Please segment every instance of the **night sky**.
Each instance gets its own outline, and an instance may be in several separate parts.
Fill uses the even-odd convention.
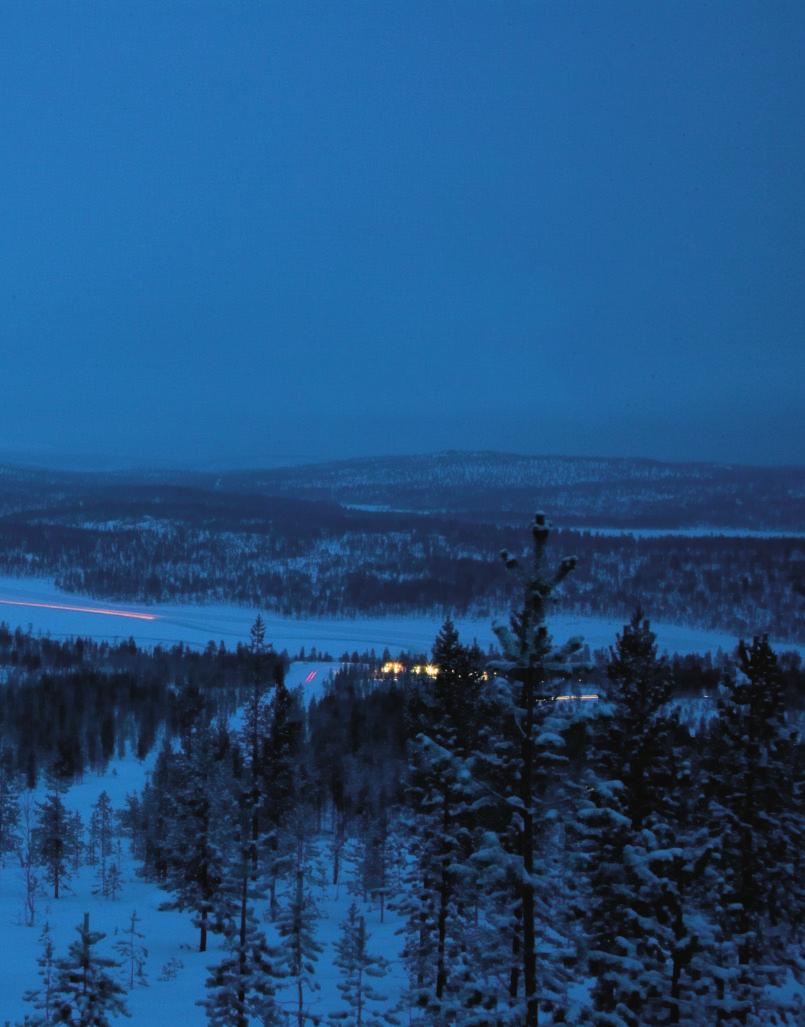
[[[346,3],[10,2],[0,6],[0,382],[0,455],[3,459],[141,464],[260,464],[454,448],[805,464],[805,4],[732,2]]]

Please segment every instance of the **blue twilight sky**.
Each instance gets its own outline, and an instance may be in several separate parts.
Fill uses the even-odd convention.
[[[454,448],[805,463],[805,3],[794,2],[411,2],[47,2],[9,0],[0,6],[0,449],[3,457],[52,461],[68,456],[124,463],[255,463]]]

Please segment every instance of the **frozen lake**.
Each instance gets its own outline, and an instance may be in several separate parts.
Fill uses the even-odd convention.
[[[247,641],[257,609],[227,605],[162,604],[151,606],[113,603],[60,591],[47,579],[0,577],[0,622],[56,637],[82,636],[111,641],[133,637],[141,646],[184,644],[203,647],[211,640],[231,646]],[[395,654],[401,650],[429,651],[443,618],[440,613],[389,617],[321,618],[290,618],[260,611],[267,625],[267,637],[279,651],[286,649],[292,655],[304,647],[308,653],[313,646],[337,658],[345,651],[374,649],[379,655],[386,647]],[[661,648],[670,652],[702,652],[719,648],[732,650],[738,639],[724,632],[657,622],[653,623]],[[620,618],[586,617],[558,613],[549,623],[556,641],[580,634],[593,650],[610,645],[623,624]],[[464,642],[475,640],[485,649],[494,639],[489,617],[456,617],[455,621]],[[780,644],[779,649],[795,649],[805,657],[805,645]]]

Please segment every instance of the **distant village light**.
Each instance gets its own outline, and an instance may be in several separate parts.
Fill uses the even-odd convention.
[[[404,673],[409,668],[411,674],[419,675],[423,675],[433,678],[439,675],[439,667],[432,663],[424,664],[416,664],[407,669],[404,663],[397,661],[387,661],[380,667],[381,673],[397,675]]]
[[[391,675],[401,675],[408,670],[411,674],[433,678],[437,677],[439,673],[439,667],[433,663],[412,665],[408,668],[400,661],[387,661],[380,666],[380,674]],[[600,696],[596,693],[588,693],[584,694],[565,694],[552,697],[555,701],[567,701],[598,700]],[[483,672],[482,678],[487,681],[489,677],[487,672]]]

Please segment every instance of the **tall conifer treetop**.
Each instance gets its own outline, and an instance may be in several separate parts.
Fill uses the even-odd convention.
[[[550,570],[546,551],[551,527],[543,512],[537,512],[532,527],[533,550],[530,569],[521,568],[520,562],[505,549],[500,554],[505,566],[519,578],[523,594],[522,605],[511,612],[510,627],[494,624],[493,629],[500,642],[505,659],[492,664],[492,668],[511,680],[524,680],[533,671],[556,671],[565,667],[570,656],[581,648],[582,642],[578,637],[571,638],[562,648],[553,650],[550,636],[545,621],[548,606],[558,586],[577,566],[577,558],[573,556],[563,558],[554,571]]]
[[[551,570],[546,552],[551,526],[542,512],[536,513],[531,530],[533,545],[530,567],[521,570],[519,561],[506,550],[500,552],[506,568],[519,577],[523,602],[511,614],[510,627],[493,626],[505,657],[489,666],[507,681],[504,704],[509,710],[508,741],[498,754],[506,768],[503,777],[512,783],[505,804],[516,812],[511,821],[517,862],[512,949],[516,957],[511,976],[510,995],[512,1002],[521,1003],[523,1027],[537,1027],[539,1020],[537,910],[549,881],[537,872],[537,823],[546,817],[548,796],[564,742],[549,723],[558,693],[558,682],[568,675],[572,656],[582,647],[581,639],[573,638],[555,650],[545,622],[547,607],[558,586],[576,566],[576,557],[565,557]],[[554,990],[543,959],[542,991]]]

